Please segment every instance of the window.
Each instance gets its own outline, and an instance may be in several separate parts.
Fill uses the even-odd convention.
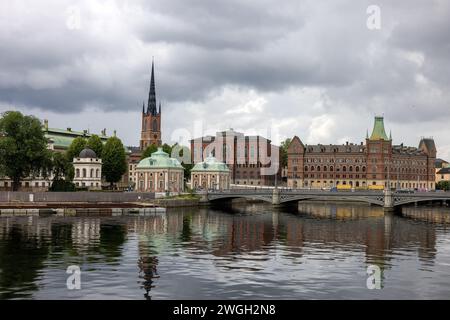
[[[85,178],[86,178],[87,172],[85,168],[83,168],[82,171],[82,177]]]

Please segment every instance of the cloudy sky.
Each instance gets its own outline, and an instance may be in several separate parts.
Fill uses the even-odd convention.
[[[8,0],[0,2],[0,112],[13,109],[48,119],[52,127],[100,132],[105,127],[110,134],[114,129],[127,145],[139,145],[141,102],[147,100],[152,56],[155,61],[157,99],[163,102],[163,141],[169,142],[181,141],[227,128],[269,136],[276,142],[296,134],[306,143],[343,143],[347,141],[359,143],[372,128],[374,115],[384,115],[387,131],[392,130],[394,142],[417,146],[421,136],[434,137],[438,147],[438,156],[450,159],[450,2],[446,0],[353,1],[247,0],[150,0],[123,1]],[[367,20],[374,26],[373,11],[366,13],[370,4],[380,7],[379,28],[368,28]]]

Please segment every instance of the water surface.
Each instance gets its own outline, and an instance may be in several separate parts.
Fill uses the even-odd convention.
[[[124,217],[0,217],[0,298],[5,299],[365,299],[450,299],[450,212],[448,208],[406,208],[402,215],[385,214],[381,208],[350,204],[304,204],[297,209],[281,210],[258,204],[230,209],[178,209],[148,216]],[[370,265],[380,266],[382,274],[382,289],[368,290],[366,268]],[[71,265],[78,265],[81,270],[81,290],[68,290],[66,268]]]

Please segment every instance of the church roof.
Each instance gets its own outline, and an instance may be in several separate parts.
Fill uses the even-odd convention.
[[[214,157],[213,156],[209,156],[202,162],[197,163],[191,170],[191,172],[203,172],[207,171],[220,172],[228,172],[230,171],[227,165],[224,163],[218,160]]]
[[[162,148],[158,148],[158,151],[154,152],[151,156],[144,159],[140,161],[136,168],[139,169],[153,169],[157,168],[162,169],[180,169],[184,170],[184,169],[178,160],[174,158],[170,158],[168,153],[164,152]]]
[[[388,141],[389,139],[386,134],[384,125],[384,121],[383,117],[378,116],[376,117],[375,118],[374,127],[372,133],[370,137],[370,140],[384,140]]]

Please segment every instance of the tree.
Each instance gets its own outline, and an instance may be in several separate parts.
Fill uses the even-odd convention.
[[[184,169],[184,177],[186,181],[190,179],[191,171],[194,165],[191,160],[191,154],[190,149],[186,146],[178,145],[178,143],[175,143],[171,148],[171,150],[176,154],[172,155],[170,155],[179,159],[183,159],[180,162]]]
[[[54,178],[53,180],[61,180],[63,179],[68,181],[72,181],[74,177],[74,174],[73,167],[72,163],[68,161],[67,157],[61,153],[57,152],[55,152],[54,154],[53,152],[52,166],[52,170]]]
[[[449,191],[450,189],[450,181],[441,181],[436,184],[436,189],[440,190]]]
[[[102,155],[102,171],[106,181],[110,183],[111,189],[114,183],[118,182],[127,169],[126,156],[124,147],[120,139],[116,137],[110,137],[107,141],[103,148]]]
[[[98,158],[101,158],[102,156],[103,145],[102,141],[99,136],[94,134],[90,137],[89,138],[86,143],[86,147],[87,147],[93,150],[96,154]]]
[[[68,162],[72,163],[74,158],[77,158],[82,150],[86,147],[86,139],[82,137],[76,137],[72,142],[66,152],[66,157]]]
[[[74,175],[73,164],[67,160],[67,158],[63,153],[53,152],[52,166],[52,170],[54,178],[53,179],[52,184],[49,190],[52,191],[62,191],[64,192],[75,191],[75,186],[72,182]]]
[[[288,138],[282,142],[280,147],[281,161],[281,167],[283,168],[287,167],[288,163],[288,149],[290,142],[291,144],[291,140],[292,139]]]
[[[41,122],[36,118],[32,116],[25,116],[21,113],[16,111],[8,111],[4,113],[0,119],[0,174],[7,176],[12,180],[12,190],[17,191],[23,178],[34,175],[46,174],[46,168],[49,161],[50,153],[47,149],[47,140],[42,129]]]
[[[144,159],[150,157],[152,153],[156,152],[158,149],[157,145],[153,144],[149,145],[144,151],[141,156],[141,159]]]
[[[163,143],[162,150],[170,155],[171,155],[172,151],[172,147],[166,143],[164,145]]]

